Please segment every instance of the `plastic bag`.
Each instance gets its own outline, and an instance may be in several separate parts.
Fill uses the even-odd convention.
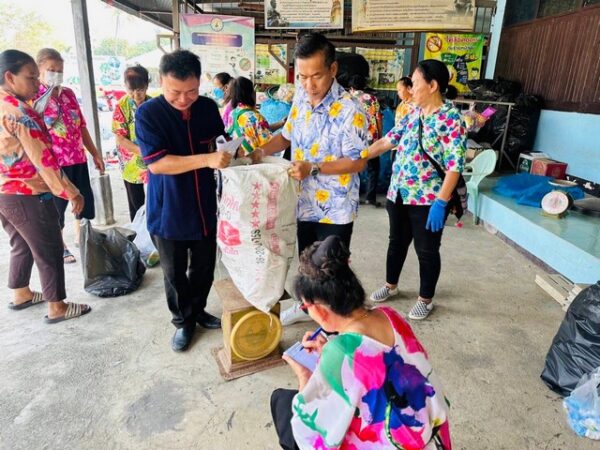
[[[580,436],[596,440],[600,440],[600,396],[599,392],[600,380],[600,366],[591,373],[584,375],[578,384],[577,388],[563,401],[563,405],[567,413],[569,425]]]
[[[548,193],[556,189],[566,192],[575,200],[581,199],[585,196],[584,192],[579,186],[571,187],[560,187],[554,186],[548,183],[554,178],[544,176],[525,173],[521,173],[513,175],[506,176],[499,179],[493,189],[494,192],[500,195],[516,199],[518,204],[541,208],[541,202],[543,197]]]
[[[86,292],[102,297],[113,297],[127,294],[134,291],[139,287],[146,269],[140,258],[140,252],[133,242],[136,233],[127,229],[115,227],[102,231],[93,228],[88,220],[82,220],[80,239],[80,249],[84,280],[84,288]]]
[[[584,374],[590,373],[600,366],[600,281],[582,291],[573,301],[568,310],[547,354],[544,369],[541,375],[542,380],[554,391],[564,396],[570,394]]]
[[[244,160],[235,160],[234,165],[219,172],[220,182],[220,195],[218,203],[217,243],[222,253],[221,260],[227,269],[232,280],[246,300],[258,309],[268,312],[283,295],[288,270],[295,253],[296,231],[296,207],[298,199],[298,183],[287,175],[290,162],[274,157],[265,157],[263,163],[252,165],[242,165]]]
[[[136,234],[135,238],[133,242],[139,250],[142,260],[147,267],[152,267],[159,263],[159,254],[152,241],[149,233],[147,229],[146,212],[146,208],[144,204],[137,211],[133,221],[127,228],[133,230]]]

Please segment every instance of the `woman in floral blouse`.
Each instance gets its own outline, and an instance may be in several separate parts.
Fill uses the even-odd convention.
[[[233,138],[244,136],[245,138],[241,146],[243,152],[243,156],[251,155],[255,149],[265,144],[270,140],[272,135],[267,122],[256,108],[256,94],[251,80],[244,77],[237,77],[231,84],[229,88],[232,109],[231,118],[231,124],[226,131]]]
[[[412,76],[412,93],[415,106],[385,137],[369,147],[366,156],[371,158],[397,147],[387,199],[387,208],[390,225],[390,235],[387,256],[385,285],[371,294],[371,301],[381,302],[398,293],[398,280],[410,245],[413,241],[419,261],[420,283],[419,297],[408,318],[415,320],[425,319],[434,307],[432,301],[441,269],[440,246],[444,224],[448,214],[447,204],[463,170],[466,138],[465,124],[458,109],[443,100],[456,98],[456,89],[449,85],[449,74],[445,64],[435,60],[424,60],[419,63]],[[429,158],[431,158],[446,172],[443,180]]]
[[[104,162],[89,133],[75,94],[71,89],[62,86],[64,62],[59,52],[50,48],[44,48],[38,52],[36,60],[39,67],[42,84],[40,86],[38,97],[43,97],[49,89],[54,90],[41,114],[52,139],[52,148],[60,167],[74,185],[79,189],[85,200],[85,204],[83,210],[75,216],[75,244],[78,246],[80,218],[91,219],[95,218],[94,199],[90,184],[90,180],[85,149],[89,152],[97,169],[102,174],[104,170]],[[55,197],[55,203],[59,213],[61,228],[64,228],[67,203],[59,197]],[[74,257],[65,244],[64,251],[64,263],[75,263]]]
[[[305,334],[302,344],[308,352],[315,352],[320,356],[314,372],[287,356],[283,356],[298,377],[299,390],[277,389],[271,397],[271,409],[280,444],[285,449],[395,449],[418,450],[451,449],[447,405],[441,384],[429,361],[427,354],[406,321],[393,309],[385,307],[370,309],[366,308],[364,290],[348,264],[350,253],[338,236],[331,236],[306,248],[301,256],[299,274],[295,282],[296,294],[311,317],[326,331],[339,333],[326,338],[321,335],[311,341],[311,331]]]
[[[73,212],[79,214],[84,206],[84,200],[80,193],[63,173],[52,150],[52,142],[43,121],[27,103],[37,95],[39,87],[39,71],[32,57],[17,50],[5,50],[0,55],[0,221],[9,238],[11,247],[8,286],[13,292],[13,300],[8,307],[13,310],[24,309],[44,301],[48,303],[46,322],[53,323],[83,315],[91,310],[88,305],[63,302],[66,297],[63,258],[63,247],[58,213],[53,202],[53,194],[71,203]],[[29,284],[34,260],[39,271],[42,293],[31,291]]]
[[[144,205],[145,201],[144,185],[148,180],[148,170],[142,159],[140,149],[137,143],[135,132],[135,116],[138,106],[150,98],[146,95],[149,83],[149,75],[147,69],[139,65],[125,69],[124,77],[127,94],[120,99],[115,108],[113,115],[112,130],[116,137],[120,166],[127,194],[130,218],[133,222],[136,213],[140,207]]]

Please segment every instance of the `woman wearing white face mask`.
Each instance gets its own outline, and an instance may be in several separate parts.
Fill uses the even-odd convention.
[[[75,241],[77,246],[79,235],[80,218],[94,219],[94,201],[90,183],[85,150],[89,152],[97,168],[102,175],[104,171],[104,162],[93,141],[86,127],[86,123],[74,93],[71,89],[62,86],[64,62],[59,52],[53,49],[46,48],[39,51],[37,58],[41,81],[38,98],[39,102],[36,109],[42,116],[52,138],[52,148],[60,166],[71,181],[79,190],[85,199],[85,205],[83,211],[75,216]],[[63,199],[55,197],[55,203],[59,213],[61,228],[64,228],[64,217],[67,204]],[[75,263],[75,259],[65,244],[64,249],[64,263]],[[50,88],[54,91],[48,96],[44,96]]]

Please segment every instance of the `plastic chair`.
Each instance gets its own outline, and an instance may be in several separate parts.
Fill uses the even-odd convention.
[[[475,225],[479,222],[478,213],[478,187],[481,181],[487,176],[493,172],[496,164],[497,157],[495,151],[491,149],[487,149],[482,152],[469,163],[465,165],[465,170],[462,176],[470,176],[470,179],[466,183],[468,195],[472,197],[473,205],[472,211]]]

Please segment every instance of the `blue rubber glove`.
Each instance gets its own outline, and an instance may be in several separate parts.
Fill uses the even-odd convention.
[[[439,231],[443,229],[446,218],[446,212],[447,202],[441,199],[437,198],[431,206],[426,224],[426,229],[434,233]]]

